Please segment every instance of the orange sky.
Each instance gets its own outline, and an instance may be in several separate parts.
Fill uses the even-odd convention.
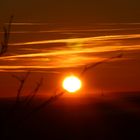
[[[92,93],[103,90],[106,91],[135,91],[140,90],[140,76],[139,72],[140,66],[140,33],[139,35],[140,27],[140,23],[125,23],[119,25],[117,24],[109,24],[107,25],[99,24],[95,27],[91,26],[73,27],[73,28],[65,25],[65,27],[60,26],[55,29],[46,29],[46,24],[44,23],[32,26],[26,23],[26,25],[17,23],[13,25],[11,36],[10,45],[8,51],[5,55],[0,57],[0,82],[1,96],[14,96],[16,92],[18,85],[18,81],[11,76],[13,73],[20,74],[29,70],[33,71],[28,81],[30,84],[25,86],[27,86],[24,91],[28,92],[32,89],[30,88],[35,85],[37,81],[41,76],[45,77],[45,81],[42,88],[39,92],[44,94],[52,92],[56,87],[61,87],[61,81],[65,74],[73,72],[80,73],[80,72],[86,64],[98,62],[110,57],[115,56],[122,52],[123,52],[123,58],[115,59],[110,62],[101,65],[94,69],[89,70],[86,74],[84,78],[84,87],[83,91],[85,91],[88,93]],[[29,26],[33,27],[29,29]],[[0,35],[2,36],[2,31]]]
[[[8,1],[10,0],[2,0],[0,6],[0,39],[2,40],[3,31],[2,28],[3,24],[8,21],[9,16],[13,14],[14,16],[14,21],[12,25],[12,29],[8,51],[5,55],[0,57],[0,96],[2,97],[15,96],[18,84],[18,81],[11,76],[13,73],[21,75],[29,70],[34,72],[30,76],[25,93],[28,92],[33,88],[31,88],[42,75],[44,77],[45,81],[41,90],[40,93],[51,93],[56,87],[60,87],[61,81],[65,74],[73,72],[80,73],[80,72],[84,66],[90,63],[95,63],[123,52],[123,58],[119,59],[115,59],[109,62],[87,72],[84,78],[84,91],[91,93],[102,90],[107,91],[135,91],[140,90],[140,76],[139,72],[140,68],[140,18],[139,19],[140,12],[139,8],[140,2],[139,0],[101,0],[103,1],[95,0],[52,0],[26,0],[22,1],[16,0]]]

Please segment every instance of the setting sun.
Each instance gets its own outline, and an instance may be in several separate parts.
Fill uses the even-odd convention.
[[[82,85],[81,80],[77,77],[72,75],[67,77],[66,77],[63,82],[63,88],[67,91],[71,93],[73,93],[80,89]]]

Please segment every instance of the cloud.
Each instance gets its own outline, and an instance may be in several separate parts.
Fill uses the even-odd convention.
[[[112,35],[104,36],[90,37],[80,38],[64,39],[49,40],[35,41],[30,42],[14,43],[9,45],[19,46],[20,44],[20,46],[23,45],[33,45],[42,44],[57,43],[65,43],[76,42],[80,42],[95,41],[101,41],[105,40],[120,39],[125,39],[136,38],[140,38],[140,34],[126,34],[122,35]]]
[[[116,34],[115,31],[112,35],[108,35],[92,36],[84,37],[62,38],[62,36],[59,36],[59,39],[55,39],[35,41],[28,41],[16,43],[11,43],[9,49],[9,53],[11,50],[11,55],[5,56],[0,57],[0,71],[4,70],[8,71],[13,70],[25,70],[30,69],[40,71],[38,70],[45,71],[48,69],[68,68],[75,67],[80,67],[87,64],[91,63],[95,63],[111,56],[113,56],[123,51],[124,52],[135,52],[133,51],[139,52],[140,50],[139,40],[140,38],[140,34],[134,34],[129,33],[121,34]],[[88,30],[82,29],[75,30],[75,29],[71,30],[73,29],[66,30],[68,29],[62,29],[60,30],[53,30],[51,31],[62,33],[69,32],[82,32],[86,34],[87,36],[86,32],[90,32],[88,28]],[[114,31],[120,30],[124,30],[119,28],[115,28],[113,29],[93,29],[91,32],[96,31],[96,30],[99,32],[109,30],[107,31],[116,30]],[[131,57],[127,57],[128,60],[132,58]],[[127,58],[123,58],[122,60]],[[22,22],[21,25],[23,25]],[[42,31],[37,31],[40,32]]]
[[[48,25],[48,23],[42,23],[28,22],[13,22],[12,25],[15,26],[26,26],[24,25],[28,26],[32,26],[35,25],[35,26]],[[5,23],[8,24],[10,23]]]

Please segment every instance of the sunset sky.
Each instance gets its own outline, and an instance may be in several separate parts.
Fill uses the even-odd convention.
[[[26,0],[22,1],[16,0],[1,0],[0,5],[0,39],[2,40],[3,31],[2,28],[4,23],[8,22],[10,16],[14,14],[14,21],[12,24],[12,28],[10,41],[8,51],[5,55],[0,57],[0,96],[2,97],[15,96],[18,85],[18,81],[10,75],[15,74],[21,76],[28,71],[33,71],[29,78],[29,85],[24,89],[30,92],[32,86],[37,82],[40,77],[44,76],[44,82],[40,92],[42,94],[50,93],[62,84],[60,84],[65,75],[72,73],[80,74],[85,65],[95,63],[116,55],[123,53],[123,57],[119,59],[115,59],[99,66],[95,69],[90,69],[85,75],[83,79],[84,86],[82,92],[93,93],[96,91],[136,91],[140,90],[140,27],[140,1],[138,0],[75,0]]]
[[[76,22],[80,23],[82,22],[86,23],[93,22],[139,22],[140,20],[139,18],[140,12],[139,8],[140,2],[139,0],[58,0],[26,0],[22,1],[16,0],[1,0],[0,7],[0,15],[1,19],[0,19],[3,23],[3,19],[8,19],[9,15],[14,14],[17,22],[24,21],[22,22],[27,22],[31,21],[36,22],[67,22],[76,23]]]

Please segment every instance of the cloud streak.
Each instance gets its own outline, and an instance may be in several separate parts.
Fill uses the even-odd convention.
[[[9,48],[9,52],[11,52],[11,54],[0,57],[0,71],[16,71],[25,70],[29,69],[37,71],[45,71],[49,69],[67,68],[76,67],[80,67],[87,64],[91,63],[95,63],[111,56],[113,56],[121,52],[130,53],[140,52],[140,34],[138,33],[133,32],[119,33],[114,32],[117,31],[124,30],[126,29],[117,28],[113,28],[109,29],[103,28],[105,29],[92,29],[94,30],[86,29],[62,29],[50,30],[47,32],[54,32],[58,35],[59,39],[53,39],[53,38],[46,40],[42,40],[28,41],[21,42],[17,43],[11,43]],[[100,33],[102,31],[112,31],[110,30],[114,31],[109,35],[100,35],[96,36],[91,34],[90,35],[87,33],[91,32],[96,31]],[[69,38],[65,36],[60,36],[59,33],[67,33],[69,32],[74,33],[79,32],[79,37],[73,37]],[[120,59],[123,60],[136,59],[140,59],[140,57],[133,55],[136,58],[131,58],[131,56],[127,56],[127,58]],[[18,23],[17,26],[20,25],[27,25],[23,23]],[[42,33],[47,31],[38,31],[38,32]],[[132,23],[135,25],[140,25],[137,23]],[[28,23],[27,26],[31,24],[33,23]],[[85,36],[84,38],[82,35],[83,33]],[[128,31],[127,27],[126,30]],[[22,32],[25,33],[26,31]],[[29,33],[30,35],[30,30]]]
[[[94,41],[102,41],[106,40],[121,39],[125,39],[136,38],[140,38],[140,34],[127,34],[125,35],[114,35],[104,36],[90,37],[80,38],[64,39],[49,40],[35,41],[27,42],[17,43],[9,44],[12,45],[17,46],[21,45],[19,46],[24,45],[33,45],[42,44],[57,43],[68,43],[77,42],[75,43],[79,42]]]
[[[106,32],[121,31],[129,31],[140,30],[140,28],[108,28],[106,29],[84,29],[86,30],[82,29],[78,29],[72,30],[68,29],[54,30],[41,30],[37,31],[39,30],[35,31],[27,31],[29,30],[25,31],[12,31],[11,34],[33,34],[37,33],[35,34],[51,33],[56,33],[65,34],[69,33],[74,34],[78,34],[79,32],[79,34],[83,33],[86,34],[84,33],[99,32]],[[0,32],[2,35],[3,33],[4,32]]]

